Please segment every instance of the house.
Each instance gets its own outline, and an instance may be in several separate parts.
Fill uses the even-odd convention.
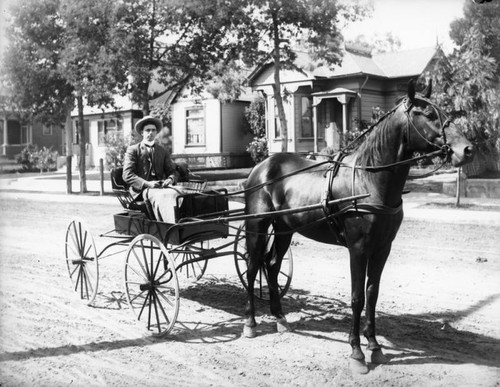
[[[22,120],[18,115],[11,112],[2,111],[0,114],[0,156],[7,159],[14,159],[17,154],[29,144],[36,144],[39,148],[46,147],[58,152],[61,155],[64,147],[64,136],[62,126],[52,125],[47,126],[37,122]]]
[[[161,110],[166,107],[171,109],[171,125],[169,138],[173,161],[186,161],[192,169],[213,168],[229,168],[246,167],[251,165],[250,155],[246,151],[246,147],[252,139],[251,135],[244,132],[244,120],[243,115],[245,107],[249,105],[252,95],[243,94],[237,101],[224,103],[207,93],[200,95],[191,93],[189,89],[184,89],[179,92],[165,91],[150,102],[151,108]],[[87,140],[86,151],[86,165],[91,168],[99,165],[99,158],[105,159],[106,148],[105,137],[112,132],[122,133],[127,139],[133,131],[135,124],[143,115],[142,111],[126,97],[117,97],[115,103],[116,109],[99,109],[85,106],[84,113],[85,136]],[[77,161],[72,163],[77,167],[79,154],[78,121],[77,111],[72,113],[73,127],[73,151]]]
[[[200,95],[191,93],[189,89],[184,89],[173,98],[171,104],[172,124],[172,156],[174,160],[187,162],[191,169],[214,168],[239,168],[253,165],[249,154],[245,149],[252,140],[252,135],[245,130],[244,111],[254,97],[246,89],[237,100],[229,102],[222,102],[207,92]]]
[[[332,68],[316,63],[304,52],[297,52],[296,69],[284,70],[280,73],[282,94],[286,95],[284,107],[288,130],[288,151],[302,153],[317,152],[328,146],[337,151],[342,145],[342,138],[355,128],[356,122],[370,122],[375,108],[388,112],[394,105],[395,100],[406,92],[408,81],[413,78],[417,78],[433,67],[435,63],[443,53],[439,47],[433,47],[372,55],[365,49],[353,46],[346,46],[341,65]],[[255,69],[249,77],[249,83],[253,90],[262,94],[266,100],[267,128],[268,147],[271,153],[281,151],[282,140],[276,105],[273,98],[274,71],[274,63],[267,63]]]

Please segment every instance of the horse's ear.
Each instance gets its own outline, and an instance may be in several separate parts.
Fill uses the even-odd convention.
[[[415,83],[414,79],[411,79],[408,84],[408,96],[411,102],[412,101],[413,101],[415,97]]]
[[[430,78],[428,83],[424,90],[422,92],[423,96],[428,99],[430,98],[432,91],[432,78]]]

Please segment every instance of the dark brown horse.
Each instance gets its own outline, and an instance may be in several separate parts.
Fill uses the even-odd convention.
[[[352,319],[349,341],[352,348],[351,365],[358,373],[368,372],[360,340],[360,320],[366,297],[366,323],[362,331],[368,342],[369,362],[381,364],[387,361],[376,339],[375,326],[375,312],[381,275],[393,242],[403,218],[402,203],[402,193],[409,171],[411,158],[415,151],[449,158],[456,167],[472,160],[474,150],[472,145],[438,107],[429,100],[431,83],[422,94],[416,94],[413,82],[409,83],[407,96],[377,123],[358,150],[346,156],[341,162],[322,163],[286,153],[275,154],[256,166],[249,175],[245,197],[247,214],[252,214],[294,208],[361,194],[369,193],[370,197],[351,203],[343,203],[334,208],[325,207],[317,210],[295,213],[274,218],[259,218],[246,221],[247,250],[249,254],[248,281],[248,299],[244,332],[245,337],[253,337],[256,333],[254,294],[254,281],[259,268],[263,266],[267,269],[271,312],[277,319],[278,330],[287,330],[288,326],[281,305],[277,280],[282,258],[290,244],[293,232],[297,232],[316,241],[345,246],[349,249],[352,293]],[[275,255],[265,254],[265,233],[271,225],[275,229]],[[334,178],[334,173],[336,164],[339,168]]]

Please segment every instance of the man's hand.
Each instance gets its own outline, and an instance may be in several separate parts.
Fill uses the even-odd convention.
[[[146,182],[146,186],[149,188],[160,188],[161,186],[161,182],[157,180],[153,181],[148,181]]]
[[[166,179],[163,183],[163,188],[165,188],[173,184],[173,179],[169,177],[169,178]]]

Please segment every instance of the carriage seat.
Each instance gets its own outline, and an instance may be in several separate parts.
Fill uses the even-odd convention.
[[[111,179],[112,189],[122,206],[126,211],[136,212],[140,212],[146,215],[150,220],[156,220],[151,205],[148,201],[140,200],[135,200],[132,196],[128,189],[128,186],[123,179],[123,167],[111,169]]]

